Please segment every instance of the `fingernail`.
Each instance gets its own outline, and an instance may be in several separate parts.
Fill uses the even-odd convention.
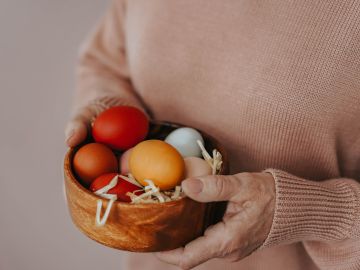
[[[203,182],[201,180],[197,179],[190,179],[183,181],[182,185],[183,189],[192,193],[200,193],[203,189]]]

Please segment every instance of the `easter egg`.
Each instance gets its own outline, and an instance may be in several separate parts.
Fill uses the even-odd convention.
[[[129,167],[129,162],[130,154],[132,150],[132,147],[122,154],[119,160],[120,172],[122,175],[126,175],[130,172]]]
[[[199,157],[201,156],[201,149],[198,144],[196,140],[200,140],[203,144],[204,142],[202,135],[196,130],[192,128],[184,127],[183,128],[179,128],[170,133],[166,138],[165,141],[177,149],[183,157],[188,157],[192,156]]]
[[[137,190],[141,190],[141,187],[139,187],[119,177],[118,178],[118,182],[115,187],[114,187],[107,192],[107,194],[113,194],[117,195],[117,199],[120,201],[127,202],[131,202],[131,198],[127,195],[127,192],[133,192]],[[116,173],[109,173],[100,176],[95,179],[91,184],[90,189],[92,192],[96,192],[110,183],[114,177],[118,176],[118,174]],[[135,194],[140,194],[144,192],[140,191]]]
[[[204,159],[196,157],[188,157],[184,159],[185,165],[185,174],[184,179],[194,177],[198,177],[202,176],[211,175],[212,173],[212,169],[210,166]]]
[[[147,135],[149,128],[149,122],[147,116],[140,110],[134,107],[128,106],[116,106],[108,109],[101,113],[95,120],[92,127],[92,133],[93,137],[96,142],[105,144],[110,147],[116,150],[126,150],[132,147],[141,141],[144,140]]]
[[[92,143],[82,146],[75,154],[73,160],[73,168],[80,181],[86,186],[87,186],[97,177],[106,173],[114,172],[118,172],[118,163],[116,157],[110,148],[102,144],[96,143]]]
[[[182,157],[178,151],[174,147],[163,141],[159,140],[148,140],[140,143],[132,149],[129,162],[130,172],[135,178],[138,181],[144,186],[148,185],[146,179],[152,180],[154,184],[162,190],[169,190],[180,184],[183,179],[185,165]]]

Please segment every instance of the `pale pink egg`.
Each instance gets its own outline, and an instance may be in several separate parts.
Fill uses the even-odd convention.
[[[127,175],[129,172],[129,160],[131,152],[133,148],[130,148],[121,155],[119,163],[120,173],[123,175]]]
[[[187,157],[184,159],[185,165],[185,179],[187,178],[204,176],[212,174],[212,170],[210,166],[204,159],[197,157]]]

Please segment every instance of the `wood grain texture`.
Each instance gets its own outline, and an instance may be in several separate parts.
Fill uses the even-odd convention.
[[[163,203],[145,204],[132,204],[116,201],[113,206],[109,217],[105,226],[101,227],[97,227],[95,223],[96,208],[97,200],[101,199],[103,202],[103,209],[106,208],[108,201],[94,194],[85,188],[76,180],[72,168],[72,159],[78,148],[73,148],[68,151],[65,157],[64,164],[64,174],[66,194],[67,198],[69,211],[74,224],[86,235],[92,239],[102,244],[113,248],[130,251],[143,252],[151,252],[175,249],[202,235],[205,229],[222,217],[225,205],[224,203],[202,203],[196,202],[186,197],[182,199],[175,201]],[[168,133],[180,126],[175,124],[152,122],[148,138],[164,139]],[[202,133],[205,141],[206,148],[211,151],[215,148],[220,151],[223,156],[224,163],[222,167],[221,174],[228,174],[228,166],[227,157],[221,145],[213,138],[206,134]]]

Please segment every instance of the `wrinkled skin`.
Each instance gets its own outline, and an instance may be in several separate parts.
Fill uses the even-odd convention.
[[[228,201],[228,205],[222,221],[210,227],[205,231],[204,236],[198,238],[188,244],[184,247],[170,251],[155,253],[158,258],[164,262],[178,266],[183,269],[190,269],[213,258],[222,258],[225,260],[233,262],[238,261],[247,256],[263,244],[271,228],[275,205],[275,187],[274,180],[271,174],[267,173],[239,173],[239,174],[228,176],[212,176],[200,177],[183,181],[182,186],[186,194],[193,199],[200,202],[223,201]]]

